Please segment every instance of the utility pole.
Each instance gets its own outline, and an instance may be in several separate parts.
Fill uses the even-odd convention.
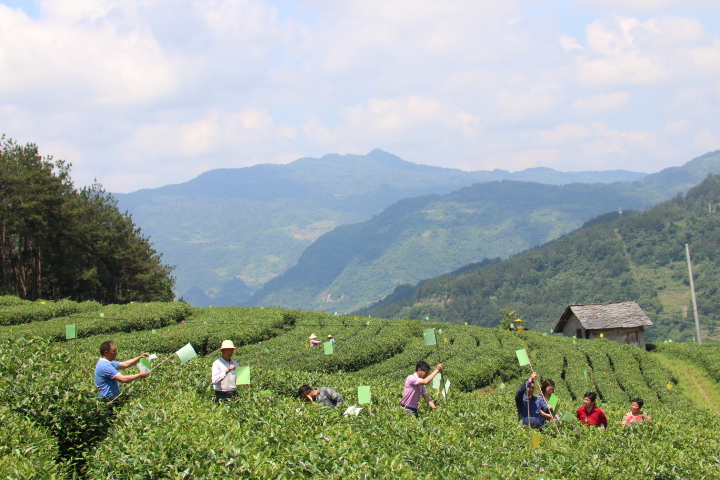
[[[687,261],[688,265],[690,284],[693,306],[694,316],[696,327],[697,336],[698,344],[702,344],[702,339],[700,330],[700,326],[698,317],[698,313],[696,297],[694,286],[694,282],[693,277],[691,260],[690,258],[689,245],[685,243]]]

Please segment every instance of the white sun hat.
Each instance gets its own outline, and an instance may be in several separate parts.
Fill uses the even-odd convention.
[[[224,340],[219,350],[228,349],[237,349],[234,345],[234,343],[230,340]]]
[[[313,332],[309,338],[309,339],[313,340],[317,338],[317,337]]]

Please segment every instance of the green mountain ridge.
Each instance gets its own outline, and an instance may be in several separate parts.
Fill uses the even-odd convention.
[[[434,195],[401,200],[367,222],[339,227],[321,237],[304,251],[297,264],[279,277],[271,280],[251,298],[247,305],[277,305],[292,308],[346,313],[360,309],[386,296],[398,285],[415,283],[488,258],[507,258],[561,236],[579,227],[590,218],[611,210],[642,210],[687,189],[693,179],[702,180],[702,172],[720,171],[720,151],[689,161],[684,167],[668,169],[633,183],[548,185],[534,183],[506,181],[476,184],[442,196]]]
[[[163,261],[175,266],[176,292],[195,305],[236,305],[247,299],[252,292],[296,263],[302,252],[320,236],[338,226],[364,221],[400,199],[436,193],[444,194],[475,183],[511,178],[560,184],[581,181],[603,182],[634,181],[644,178],[645,174],[618,170],[606,172],[559,172],[543,167],[513,173],[502,170],[476,172],[414,164],[381,150],[374,150],[367,155],[326,155],[320,158],[302,158],[285,165],[264,164],[245,168],[211,170],[188,182],[124,194],[114,194],[120,208],[132,214],[133,221],[153,240],[155,249],[164,253]],[[241,280],[247,287],[237,286]]]
[[[416,286],[404,285],[380,302],[357,313],[393,318],[426,318],[461,323],[466,322],[483,326],[497,326],[503,308],[513,308],[531,327],[545,332],[553,327],[567,305],[633,300],[639,302],[656,325],[648,329],[650,339],[691,340],[695,334],[684,245],[690,245],[703,336],[717,341],[720,322],[720,271],[717,247],[720,243],[720,176],[712,175],[683,196],[679,196],[644,211],[626,216],[608,215],[558,239],[504,261],[485,264],[425,281]]]

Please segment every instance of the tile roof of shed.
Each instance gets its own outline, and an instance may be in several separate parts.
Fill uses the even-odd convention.
[[[566,308],[554,330],[558,332],[563,330],[566,322],[574,313],[584,328],[590,330],[621,328],[629,328],[641,326],[649,326],[654,324],[636,302],[629,301],[604,304],[580,305],[570,305]]]

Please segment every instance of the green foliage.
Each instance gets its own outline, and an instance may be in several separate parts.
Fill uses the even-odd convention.
[[[42,298],[84,300],[95,300],[104,303],[123,303],[132,301],[173,300],[171,267],[163,265],[148,239],[141,234],[129,215],[119,212],[115,200],[97,184],[76,190],[70,178],[70,164],[39,156],[37,145],[29,144],[22,146],[2,136],[0,140],[0,206],[0,290],[31,300]]]
[[[57,441],[48,433],[47,429],[27,419],[22,415],[13,411],[7,405],[1,405],[0,410],[0,428],[3,434],[3,440],[0,444],[0,478],[29,479],[39,479],[37,480],[63,478],[62,471],[56,460],[58,453]]]
[[[530,326],[540,332],[554,327],[564,307],[570,304],[587,304],[633,300],[640,304],[657,326],[648,329],[648,338],[692,339],[693,331],[680,323],[686,321],[690,303],[685,256],[685,244],[690,243],[698,294],[700,315],[706,325],[715,326],[720,325],[720,288],[720,272],[717,246],[720,242],[720,213],[707,207],[720,204],[720,176],[709,176],[705,181],[690,191],[686,197],[678,197],[640,213],[621,218],[613,222],[598,223],[502,262],[482,265],[475,269],[438,277],[419,285],[411,302],[406,301],[396,307],[383,305],[381,311],[367,310],[369,314],[392,313],[395,318],[423,318],[427,315],[445,321],[493,326],[502,309],[511,308],[523,312]],[[705,333],[715,334],[715,329]]]
[[[18,300],[17,297],[11,297],[7,296],[2,298],[7,299],[7,303],[0,306],[0,325],[14,325],[46,320],[57,317],[62,317],[77,313],[99,310],[101,305],[95,302],[84,302],[80,303],[66,300],[57,302],[45,301],[14,303],[10,299],[14,298]]]
[[[652,355],[638,348],[604,340],[578,340],[533,332],[515,332],[425,321],[372,319],[276,309],[193,308],[153,335],[145,323],[136,323],[137,331],[58,342],[17,335],[0,340],[0,421],[13,440],[1,452],[39,452],[31,456],[11,455],[0,462],[4,472],[29,472],[24,478],[69,478],[74,474],[88,478],[126,479],[247,477],[264,478],[587,478],[608,479],[659,478],[711,478],[720,475],[720,459],[714,453],[720,446],[715,430],[718,416],[696,408],[675,389],[673,376]],[[513,395],[531,369],[519,366],[514,351],[525,347],[540,378],[555,380],[559,411],[574,412],[586,391],[596,390],[610,423],[607,432],[569,422],[542,431],[540,449],[529,452],[527,429],[518,427]],[[117,345],[121,361],[146,352],[169,354],[190,341],[200,355],[184,365],[172,357],[143,380],[122,386],[123,395],[113,410],[95,400],[96,390],[91,380],[100,342],[110,339]],[[398,407],[404,380],[418,360],[445,364],[445,378],[453,382],[447,400],[428,387],[439,407],[432,413],[422,404],[419,421]],[[240,365],[251,365],[252,385],[239,388],[240,397],[226,404],[214,405],[209,370],[223,339],[231,339],[239,348],[234,355]],[[301,384],[332,387],[344,396],[346,407],[357,403],[357,386],[371,385],[373,403],[358,416],[343,417],[343,406],[335,410],[299,402],[295,394]],[[106,306],[101,312],[125,318],[153,311],[146,319],[181,307],[176,304]],[[619,424],[631,397],[641,395],[654,423],[622,428]],[[309,333],[337,338],[336,354],[324,355],[320,347],[306,348]],[[425,347],[421,332],[428,327],[438,328],[438,346]],[[718,363],[720,351],[706,348],[702,353]],[[699,352],[697,345],[685,345],[683,352]],[[44,326],[55,319],[30,323]],[[510,388],[495,389],[502,382]]]

